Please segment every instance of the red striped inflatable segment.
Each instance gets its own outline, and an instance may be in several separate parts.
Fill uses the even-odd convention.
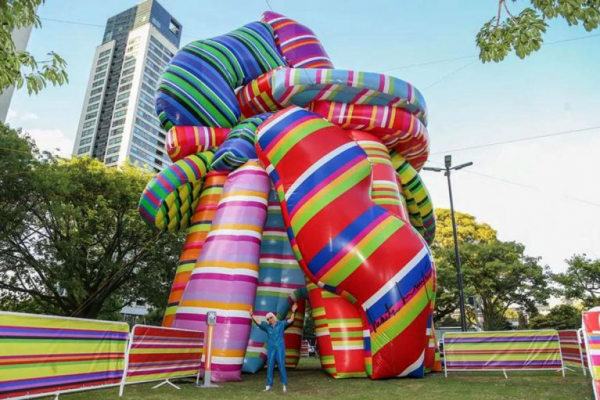
[[[299,298],[295,301],[298,306],[293,324],[284,332],[284,341],[286,349],[285,353],[286,355],[285,360],[286,368],[296,368],[299,363],[303,332],[306,307],[306,298]]]
[[[277,190],[289,236],[300,264],[309,278],[320,286],[349,300],[365,310],[371,337],[374,379],[402,376],[424,376],[423,363],[428,340],[426,332],[433,292],[434,271],[431,255],[424,240],[410,226],[388,211],[374,203],[370,197],[372,169],[365,153],[348,135],[344,130],[324,120],[321,116],[298,107],[290,107],[278,113],[258,129],[257,152]]]
[[[166,150],[171,160],[175,162],[187,156],[212,149],[221,145],[230,131],[230,128],[217,128],[197,126],[174,126],[167,134]]]
[[[420,170],[428,159],[430,142],[426,126],[410,112],[398,107],[351,104],[325,101],[316,101],[309,104],[309,109],[325,118],[329,121],[345,129],[355,129],[371,133],[381,140],[388,149],[394,149],[411,163],[415,169]]]
[[[580,368],[584,368],[581,350],[577,330],[566,330],[558,332],[559,336],[560,344],[561,351],[564,363],[568,365]]]

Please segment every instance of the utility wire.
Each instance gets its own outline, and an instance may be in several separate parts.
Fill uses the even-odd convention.
[[[465,69],[477,62],[479,60],[474,60],[464,65],[453,71],[449,74],[439,79],[431,84],[427,86],[422,89],[424,91],[429,89],[434,86],[451,77]]]
[[[502,145],[521,142],[528,141],[563,135],[583,132],[595,130],[600,129],[600,125],[596,125],[598,126],[594,126],[571,130],[539,135],[530,137],[522,138],[490,143],[459,148],[446,150],[433,153],[429,155],[451,154],[457,152]]]

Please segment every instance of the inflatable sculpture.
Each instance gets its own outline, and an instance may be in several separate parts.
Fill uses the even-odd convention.
[[[217,311],[213,356],[213,378],[218,381],[240,381],[242,372],[255,372],[263,367],[266,355],[264,333],[252,325],[248,311],[251,306],[259,318],[271,310],[283,319],[293,302],[310,302],[323,369],[333,377],[422,377],[426,369],[437,370],[432,319],[436,288],[434,263],[427,244],[434,240],[435,220],[429,194],[418,172],[428,158],[427,108],[422,94],[407,82],[383,74],[336,69],[312,30],[282,15],[267,11],[261,19],[225,35],[190,43],[175,55],[161,77],[156,97],[156,111],[163,126],[168,130],[167,151],[174,163],[153,178],[141,196],[139,211],[146,222],[156,228],[170,231],[187,230],[187,238],[174,281],[163,325],[204,331],[207,311]],[[298,320],[286,334],[288,367],[298,363],[304,313],[300,311]]]

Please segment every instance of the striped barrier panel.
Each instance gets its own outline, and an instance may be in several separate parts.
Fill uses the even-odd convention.
[[[577,331],[579,344],[580,346],[582,356],[583,364],[585,368],[584,371],[584,375],[585,373],[585,369],[589,368],[589,364],[588,360],[586,347],[584,334],[582,328],[579,328]]]
[[[562,370],[564,377],[564,369],[558,333],[556,330],[531,330],[527,331],[464,332],[451,332],[445,333],[443,338],[444,346],[445,372],[446,376],[449,371],[482,371],[499,370],[504,372],[511,370]]]
[[[204,338],[204,332],[142,325],[135,325],[132,331],[127,354],[127,362],[121,383],[120,396],[122,396],[125,385],[145,382],[160,381],[170,384],[171,379],[190,377],[197,377],[200,370]]]
[[[577,330],[565,330],[561,331],[558,331],[562,356],[564,365],[566,369],[575,368],[581,368],[584,375],[586,375],[584,358],[578,332]]]
[[[102,388],[119,385],[123,375],[129,328],[127,324],[123,323],[18,313],[0,312],[0,399],[27,399],[64,393]]]
[[[582,315],[582,329],[587,356],[589,370],[591,375],[594,394],[596,400],[600,400],[600,311],[584,311]]]

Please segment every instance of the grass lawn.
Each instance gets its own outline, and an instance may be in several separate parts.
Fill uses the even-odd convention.
[[[337,380],[328,377],[321,370],[317,359],[303,359],[298,370],[288,371],[289,381],[289,392],[284,396],[293,398],[329,400],[340,399],[450,400],[470,400],[517,399],[536,400],[540,399],[575,400],[593,399],[591,380],[580,373],[568,372],[567,377],[551,372],[508,372],[509,379],[505,379],[502,374],[493,372],[453,373],[446,379],[443,374],[430,374],[424,379],[398,379],[382,381],[372,381],[365,379]],[[177,382],[182,390],[177,390],[166,385],[154,390],[150,388],[156,384],[127,385],[123,399],[188,399],[203,398],[232,400],[237,399],[277,398],[283,396],[276,371],[275,377],[276,381],[274,391],[270,393],[263,393],[266,371],[253,375],[243,375],[243,382],[222,384],[220,389],[196,389],[191,382]],[[118,399],[118,388],[78,393],[64,396],[65,400],[99,400]]]

